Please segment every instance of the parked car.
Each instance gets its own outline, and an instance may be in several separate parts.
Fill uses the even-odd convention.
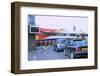
[[[63,52],[65,48],[64,42],[65,44],[66,39],[59,38],[61,39],[56,39],[56,43],[53,45],[54,49],[54,51],[59,52]]]
[[[73,59],[76,58],[87,58],[88,56],[88,40],[76,39],[75,40],[71,40],[71,41],[70,45],[66,46],[64,50],[64,54],[68,56]]]

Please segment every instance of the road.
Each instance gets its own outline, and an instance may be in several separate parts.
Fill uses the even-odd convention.
[[[37,47],[37,49],[32,51],[29,51],[28,54],[28,59],[29,61],[34,60],[50,60],[63,59],[69,59],[69,57],[64,55],[64,52],[58,52],[54,51],[52,46],[40,46],[42,47]]]

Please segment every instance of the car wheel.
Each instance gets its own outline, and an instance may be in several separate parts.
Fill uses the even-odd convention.
[[[64,48],[64,55],[67,56],[66,54],[66,50]]]
[[[58,50],[56,47],[55,49],[56,53]]]
[[[75,53],[71,52],[70,57],[72,60],[74,58],[74,54]]]

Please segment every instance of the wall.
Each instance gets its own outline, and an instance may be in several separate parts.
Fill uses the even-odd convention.
[[[10,72],[10,68],[11,52],[11,47],[10,49],[11,45],[10,46],[11,42],[10,37],[11,39],[10,35],[11,36],[10,32],[11,34],[11,26],[10,28],[11,22],[10,24],[11,19],[10,10],[11,12],[10,8],[10,4],[12,1],[16,1],[14,0],[1,0],[0,5],[0,76],[83,76],[81,75],[86,76],[99,76],[100,72],[99,73],[100,67],[100,59],[99,62],[99,69],[97,70],[86,70],[76,71],[60,72],[46,73],[30,74],[15,75],[11,73]],[[100,1],[98,0],[31,0],[29,1],[31,2],[37,2],[46,3],[50,3],[65,4],[70,4],[79,5],[83,5],[98,6],[99,8],[98,17],[100,16]],[[30,0],[17,0],[18,1],[28,1]],[[100,40],[100,34],[98,37],[99,40],[98,41],[99,44]],[[99,54],[99,59],[100,57],[100,51],[98,52]],[[98,24],[98,30],[99,28],[100,29],[100,27]],[[98,31],[98,32],[99,34],[100,30]],[[97,19],[99,19],[98,22],[100,19],[100,18]],[[97,23],[100,24],[100,22]],[[99,48],[98,50],[100,50]]]

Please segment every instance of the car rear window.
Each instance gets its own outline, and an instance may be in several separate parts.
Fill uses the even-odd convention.
[[[82,41],[73,41],[72,44],[74,46],[81,46],[82,45]]]

